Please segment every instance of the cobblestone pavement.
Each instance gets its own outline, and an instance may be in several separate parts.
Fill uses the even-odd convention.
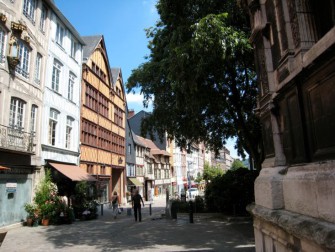
[[[2,244],[0,247],[0,251],[75,251],[191,251],[255,251],[253,233],[253,229],[251,220],[235,220],[231,221],[213,214],[194,214],[194,223],[189,223],[189,216],[186,214],[178,214],[177,220],[168,219],[161,216],[165,213],[165,199],[155,199],[152,209],[152,215],[149,215],[149,205],[147,204],[143,209],[142,222],[135,222],[133,216],[128,216],[126,210],[115,219],[113,219],[111,210],[105,206],[102,217],[100,212],[97,220],[85,221],[76,221],[70,225],[56,225],[32,227],[22,227],[11,229],[8,231]]]

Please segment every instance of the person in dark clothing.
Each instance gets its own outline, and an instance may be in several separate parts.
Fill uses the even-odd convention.
[[[141,221],[141,200],[144,208],[144,202],[142,197],[138,192],[138,190],[136,190],[135,189],[134,194],[132,198],[132,208],[134,209],[134,213],[135,221],[137,221],[137,215],[138,213],[139,221],[140,223]]]

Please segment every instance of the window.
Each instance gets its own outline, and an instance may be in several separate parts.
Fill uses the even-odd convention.
[[[65,31],[63,27],[58,23],[57,22],[56,37],[56,41],[59,45],[63,47],[63,38],[65,34]]]
[[[16,68],[16,72],[26,78],[29,78],[29,66],[30,50],[26,44],[21,41],[18,41],[19,53],[18,52],[19,63]]]
[[[70,73],[69,76],[68,91],[68,99],[71,101],[73,101],[73,95],[74,87],[75,79],[75,75],[72,73]]]
[[[0,28],[0,63],[4,63],[5,61],[5,44],[6,34],[3,28],[1,26]]]
[[[137,176],[135,174],[135,168],[134,164],[127,164],[126,170],[127,172],[127,177],[133,177]]]
[[[107,76],[93,61],[92,64],[92,71],[101,79],[105,82],[106,82]]]
[[[316,29],[318,33],[319,37],[319,39],[324,36],[327,32],[335,26],[335,4],[333,0],[329,0],[323,1],[321,5],[320,2],[315,0],[311,0],[311,7],[314,12],[314,14],[316,25]]]
[[[40,80],[41,66],[41,62],[42,58],[41,54],[37,53],[35,63],[35,67],[34,80],[36,84],[40,84]]]
[[[55,59],[54,60],[53,66],[52,81],[52,89],[57,92],[59,92],[60,77],[62,66],[60,62]]]
[[[35,133],[36,131],[36,124],[37,112],[37,108],[39,108],[35,105],[32,105],[31,110],[30,126],[30,131],[31,133]]]
[[[128,154],[131,154],[131,144],[128,144]]]
[[[147,166],[148,170],[147,168],[147,173],[149,174],[153,174],[152,164],[150,163],[148,163]]]
[[[91,164],[87,164],[87,173],[92,174],[93,174],[93,165]]]
[[[65,147],[67,148],[71,148],[72,135],[72,131],[74,119],[70,117],[67,117],[66,132],[66,142]]]
[[[169,174],[170,173],[169,170],[166,169],[165,172],[165,178],[169,179],[168,178],[170,177]]]
[[[59,112],[53,109],[50,109],[49,122],[49,136],[48,143],[51,145],[55,146],[56,142],[56,131],[57,123]]]
[[[143,166],[137,165],[136,168],[136,175],[139,176],[143,176],[144,175],[144,171]]]
[[[85,97],[85,105],[89,108],[95,111],[99,110],[98,109],[98,91],[87,83],[86,82]]]
[[[81,139],[82,143],[87,145],[96,146],[97,144],[97,125],[95,125],[95,124],[85,120],[83,120],[82,123],[82,128]]]
[[[118,134],[113,134],[112,137],[112,152],[114,152],[120,154],[125,154],[125,139],[123,137],[116,135]]]
[[[106,175],[106,167],[102,165],[101,167],[100,165],[100,174],[102,175]]]
[[[108,117],[109,111],[109,104],[108,100],[103,94],[99,94],[99,114],[105,116],[103,117]]]
[[[10,109],[10,113],[9,126],[12,128],[20,130],[23,130],[24,126],[23,124],[24,122],[23,117],[24,119],[24,111],[25,103],[23,100],[16,98],[12,97],[11,100]]]
[[[76,52],[78,47],[78,43],[72,38],[71,43],[71,57],[75,59],[76,57]]]
[[[35,12],[36,4],[36,0],[24,0],[23,10],[23,14],[34,24],[35,24]]]
[[[41,14],[39,26],[40,32],[41,30],[44,34],[45,30],[45,25],[47,17],[47,9],[45,5],[42,5]]]
[[[119,126],[122,127],[123,127],[123,112],[120,107],[115,106],[114,109],[114,123]]]
[[[98,141],[98,147],[99,147],[105,150],[111,150],[111,132],[108,130],[104,128],[100,127],[98,130],[98,136],[99,134]]]

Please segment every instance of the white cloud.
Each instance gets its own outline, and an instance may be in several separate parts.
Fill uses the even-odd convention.
[[[142,104],[143,102],[143,95],[139,93],[134,93],[136,94],[130,93],[126,95],[127,99],[127,102],[140,103]]]
[[[143,102],[144,98],[142,94],[138,93],[128,93],[130,94],[126,94],[127,100],[128,109],[133,109],[135,112],[136,113],[142,110],[148,111],[148,112],[152,111],[152,102],[149,102],[149,104],[148,108],[146,108],[143,106]]]

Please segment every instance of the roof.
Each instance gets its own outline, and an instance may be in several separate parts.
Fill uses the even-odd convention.
[[[142,142],[142,137],[137,136],[132,130],[133,139],[135,144],[136,142],[136,144],[141,146],[143,147],[147,147],[146,143],[143,141]]]
[[[171,156],[167,151],[159,149],[156,145],[152,140],[148,139],[138,136],[136,137],[143,143],[144,143],[147,148],[150,148],[150,153],[153,155],[158,155]]]
[[[114,85],[117,80],[120,72],[121,72],[121,68],[111,68],[112,80],[112,81]]]
[[[91,36],[83,36],[82,38],[85,43],[85,45],[83,49],[83,62],[86,62],[87,60],[92,54],[95,49],[102,39],[103,37],[103,35],[95,35]]]

